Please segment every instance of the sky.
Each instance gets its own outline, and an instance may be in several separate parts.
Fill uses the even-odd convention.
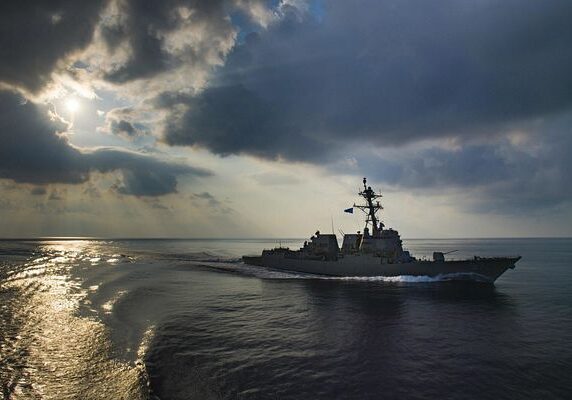
[[[270,0],[168,0],[155,2],[140,0],[43,1],[25,0],[0,3],[0,237],[84,236],[120,237],[259,238],[308,237],[315,231],[353,232],[363,228],[363,215],[342,212],[356,202],[363,177],[384,195],[382,220],[406,238],[441,238],[572,236],[572,7],[570,0],[435,0]]]

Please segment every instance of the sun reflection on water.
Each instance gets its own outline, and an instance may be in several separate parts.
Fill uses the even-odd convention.
[[[105,255],[97,242],[86,240],[68,240],[64,241],[47,241],[40,244],[34,257],[19,265],[12,265],[0,287],[0,298],[2,302],[2,331],[8,334],[0,340],[0,379],[4,398],[76,399],[81,398],[99,399],[122,398],[146,398],[141,381],[141,369],[116,360],[106,327],[98,319],[81,316],[79,312],[80,305],[91,291],[97,290],[97,286],[82,287],[83,281],[77,271],[104,263],[115,255]],[[93,382],[106,382],[95,386]]]

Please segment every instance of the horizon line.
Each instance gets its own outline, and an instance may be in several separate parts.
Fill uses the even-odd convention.
[[[0,241],[32,241],[55,240],[114,240],[118,241],[127,240],[306,240],[309,238],[301,237],[212,237],[116,237],[94,236],[36,236],[32,237],[0,237]],[[428,237],[402,238],[405,240],[467,240],[500,239],[572,239],[572,236],[492,236],[488,237]]]

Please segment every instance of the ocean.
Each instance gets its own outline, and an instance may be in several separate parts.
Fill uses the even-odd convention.
[[[520,254],[523,258],[492,285],[472,282],[453,282],[427,278],[327,278],[271,271],[242,264],[240,256],[276,246],[279,240],[0,240],[0,378],[3,399],[479,399],[572,399],[572,239],[518,239],[404,240],[405,247],[418,257],[430,257],[433,250],[456,251],[455,257]],[[281,240],[281,246],[298,247],[304,240]]]

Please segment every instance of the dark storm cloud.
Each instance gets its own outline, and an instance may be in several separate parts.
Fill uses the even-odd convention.
[[[174,29],[177,24],[172,13],[171,1],[148,2],[133,0],[119,1],[122,17],[116,24],[102,26],[102,36],[109,48],[113,51],[124,41],[128,41],[132,54],[128,62],[114,71],[108,73],[106,77],[110,81],[121,83],[131,80],[151,76],[167,68],[169,62],[168,55],[162,48],[161,31]]]
[[[104,75],[108,81],[120,84],[143,78],[151,78],[162,72],[180,67],[182,63],[202,65],[210,50],[194,43],[187,35],[186,42],[168,43],[167,36],[185,28],[199,27],[207,26],[209,31],[206,39],[212,38],[212,43],[204,38],[199,39],[195,38],[195,42],[203,40],[213,48],[232,35],[233,29],[228,20],[224,6],[226,2],[221,0],[205,1],[179,0],[153,1],[131,0],[119,0],[119,15],[102,25],[102,37],[112,53],[122,44],[127,43],[129,47],[129,56],[127,61]]]
[[[197,145],[208,148],[215,153],[222,155],[245,153],[274,158],[281,156],[291,158],[302,156],[318,160],[323,157],[324,149],[320,148],[318,142],[299,133],[299,127],[283,119],[278,108],[273,107],[260,97],[241,86],[209,88],[197,98],[189,97],[184,102],[189,107],[182,117],[169,120],[166,126],[166,143],[173,145]]]
[[[92,171],[104,172],[121,171],[124,180],[117,188],[120,193],[138,196],[157,196],[176,192],[177,176],[183,175],[200,176],[208,176],[211,172],[185,165],[161,160],[152,156],[113,148],[99,148],[88,151],[72,146],[61,132],[67,130],[67,125],[55,115],[48,116],[45,108],[30,102],[22,103],[22,97],[12,92],[0,91],[0,134],[2,138],[0,149],[0,178],[10,179],[20,183],[42,184],[53,183],[79,184],[87,181]]]
[[[50,79],[52,71],[56,68],[58,61],[74,51],[84,48],[91,42],[95,26],[98,22],[100,13],[107,1],[103,0],[78,1],[74,0],[60,0],[40,1],[24,0],[20,1],[0,1],[0,61],[0,81],[14,86],[21,87],[34,92],[42,88]]]
[[[137,131],[131,123],[125,120],[115,120],[111,122],[111,130],[113,134],[120,135],[124,135],[129,137],[133,137],[138,135]]]
[[[145,134],[147,130],[146,125],[136,122],[138,115],[135,113],[133,108],[127,107],[122,108],[117,108],[109,111],[106,115],[106,122],[104,127],[99,129],[101,131],[122,137],[131,140],[132,140]]]
[[[89,153],[83,153],[88,163],[93,169],[104,173],[118,170],[122,171],[123,181],[117,188],[118,193],[139,196],[158,196],[176,192],[177,182],[177,176],[184,175],[203,177],[210,176],[210,172],[203,169],[192,167],[186,165],[163,161],[147,155],[111,148],[101,148]]]
[[[320,162],[326,154],[337,154],[355,142],[395,145],[433,137],[461,137],[493,134],[513,123],[568,110],[572,103],[572,3],[566,0],[482,2],[400,0],[396,1],[326,2],[322,21],[318,22],[310,16],[301,20],[299,14],[288,14],[266,31],[251,35],[233,50],[206,90],[194,97],[166,96],[168,100],[178,102],[187,112],[176,111],[166,125],[165,142],[174,145],[199,145],[222,155],[244,153],[265,157]]]
[[[396,159],[368,157],[367,161],[362,161],[362,169],[367,170],[378,171],[377,178],[388,183],[413,188],[471,187],[503,180],[514,175],[517,169],[533,159],[524,152],[519,153],[509,144],[496,142],[492,144],[466,145],[458,149],[446,149],[438,147],[434,147],[410,154],[400,152]],[[531,168],[527,168],[521,172],[527,174]],[[511,157],[505,153],[510,151]]]
[[[495,212],[515,214],[572,204],[572,159],[570,155],[572,151],[572,113],[542,126],[542,139],[535,135],[509,139],[502,138],[483,144],[468,144],[452,149],[434,147],[415,152],[397,152],[391,157],[380,158],[370,155],[363,157],[362,170],[369,171],[370,179],[377,184],[388,184],[415,192],[447,193],[448,188],[458,189],[472,199],[465,206],[480,212]]]

